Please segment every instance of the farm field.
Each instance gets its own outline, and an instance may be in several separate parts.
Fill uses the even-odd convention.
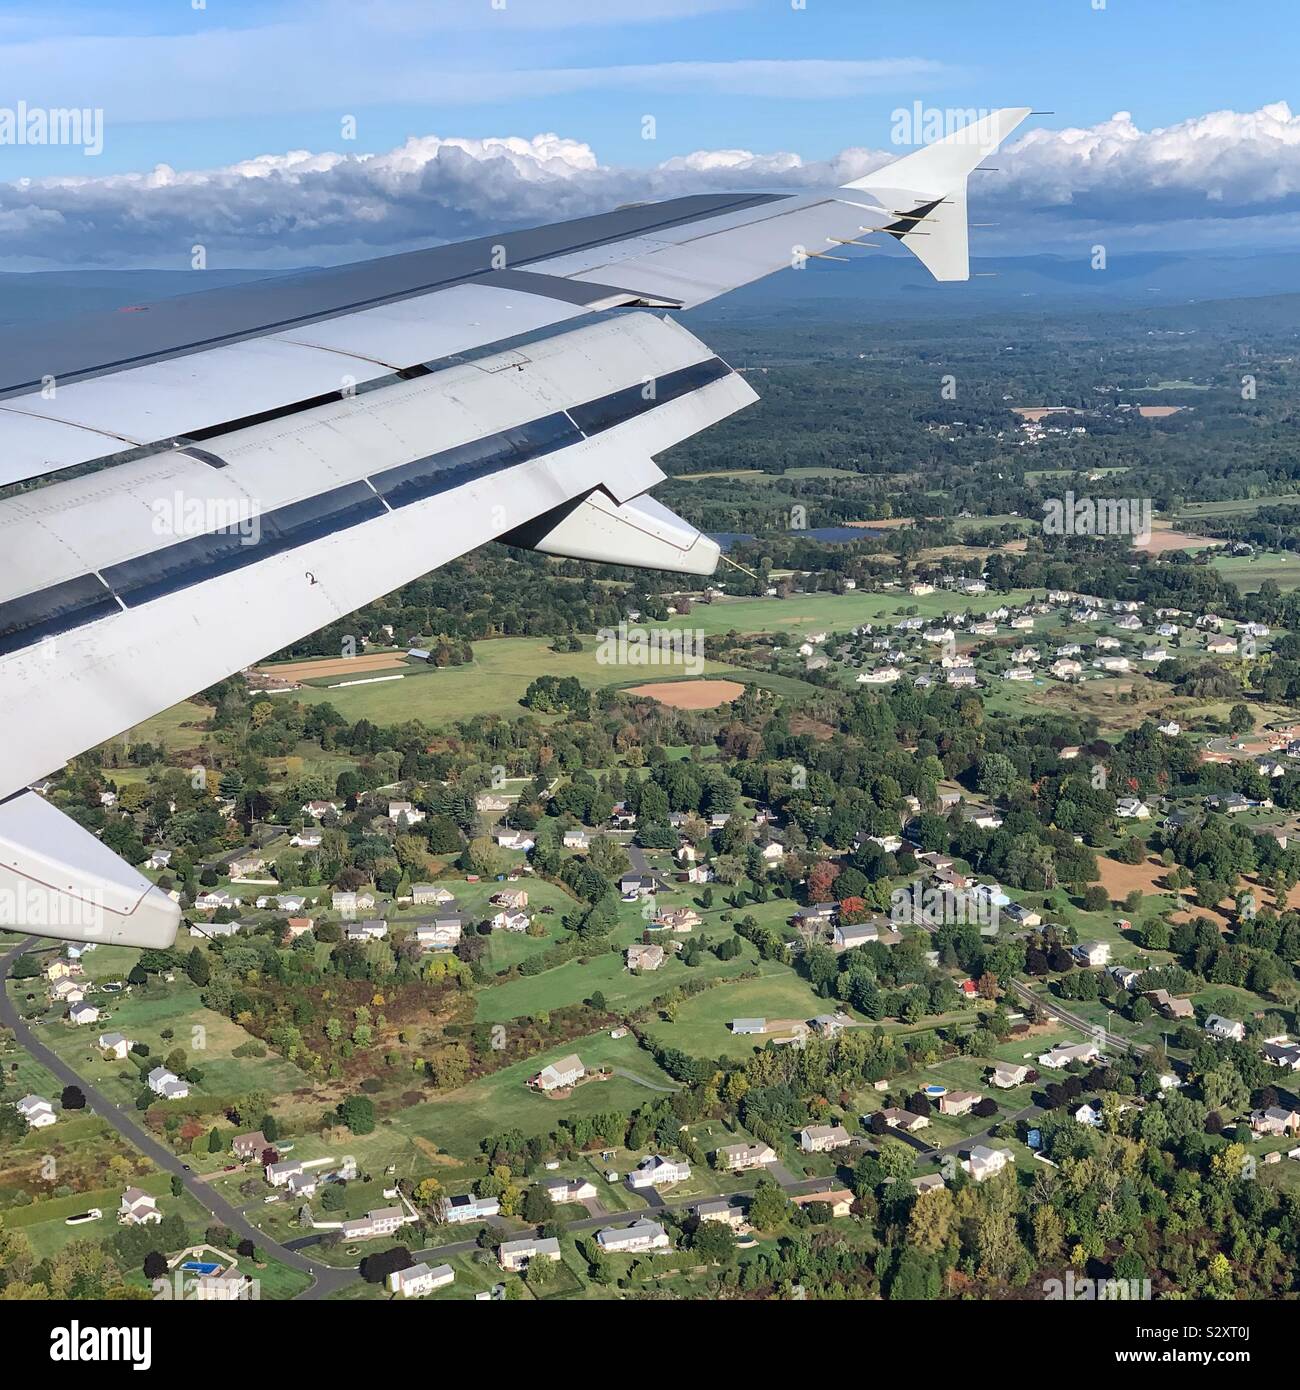
[[[1224,579],[1235,584],[1244,593],[1256,593],[1265,581],[1272,580],[1282,592],[1291,592],[1300,587],[1300,554],[1293,552],[1258,552],[1249,556],[1224,555],[1215,557],[1211,564]]]
[[[682,681],[670,680],[627,688],[624,693],[630,696],[646,696],[672,708],[687,709],[711,709],[735,700],[744,694],[744,686],[729,680],[708,680]]]
[[[417,718],[436,727],[488,714],[518,715],[524,712],[520,702],[529,684],[542,674],[578,678],[588,689],[599,689],[633,673],[631,668],[606,665],[599,662],[596,639],[588,636],[582,653],[552,653],[549,639],[504,638],[475,642],[472,664],[416,671],[399,681],[329,690],[306,686],[293,695],[304,703],[330,703],[350,720],[365,718],[380,723],[399,723]],[[707,674],[727,674],[735,669],[716,662],[703,663]],[[559,716],[541,715],[543,722],[551,722]]]

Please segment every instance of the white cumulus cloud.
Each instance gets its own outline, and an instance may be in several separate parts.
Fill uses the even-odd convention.
[[[210,266],[281,266],[334,262],[591,213],[627,202],[708,190],[798,188],[839,185],[897,157],[902,151],[847,148],[830,160],[806,161],[796,153],[701,149],[645,169],[605,165],[591,145],[554,133],[524,137],[457,139],[426,134],[381,154],[296,151],[261,156],[222,168],[181,172],[165,166],[139,173],[52,178],[0,185],[0,259],[9,269],[54,266],[173,266],[187,264],[193,244],[206,246]],[[1031,129],[999,156],[997,173],[977,176],[978,217],[995,214],[1000,230],[983,234],[986,250],[1049,249],[1090,236],[1183,248],[1197,243],[1275,246],[1293,241],[1300,207],[1300,120],[1280,101],[1252,113],[1214,112],[1162,128],[1142,130],[1125,111],[1088,129]]]

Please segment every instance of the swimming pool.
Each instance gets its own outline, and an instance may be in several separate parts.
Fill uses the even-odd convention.
[[[947,1088],[943,1085],[931,1084],[924,1087],[924,1094],[930,1097],[940,1097],[946,1094]]]
[[[204,1276],[216,1273],[222,1267],[216,1262],[187,1261],[180,1266],[182,1270]]]

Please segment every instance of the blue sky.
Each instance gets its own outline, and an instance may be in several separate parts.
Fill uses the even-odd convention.
[[[724,185],[771,183],[793,155],[802,183],[837,177],[890,148],[894,113],[917,102],[945,111],[1025,104],[1054,112],[1031,123],[1044,141],[985,188],[1031,212],[1043,201],[1035,245],[1049,245],[1063,223],[1082,237],[1108,227],[1134,244],[1241,241],[1243,225],[1269,244],[1293,243],[1300,218],[1300,126],[1296,54],[1300,52],[1300,4],[1289,0],[1001,0],[399,0],[136,0],[37,8],[20,0],[0,10],[0,106],[102,108],[105,146],[94,159],[76,148],[0,146],[0,263],[117,263],[125,254],[173,263],[190,233],[235,255],[334,258],[476,230],[475,206],[495,224],[528,219],[553,202],[569,213],[644,190],[662,197],[709,174]],[[686,174],[676,162],[707,151]],[[645,117],[654,117],[654,140],[643,139]]]
[[[356,150],[385,151],[412,134],[492,136],[550,131],[589,142],[604,162],[649,163],[704,147],[794,151],[822,159],[847,145],[884,145],[893,107],[916,99],[959,107],[1028,103],[1057,112],[1053,124],[1087,126],[1127,109],[1144,129],[1223,107],[1244,111],[1296,95],[1300,79],[1300,6],[1293,0],[1109,0],[1101,10],[1090,0],[924,0],[808,0],[802,10],[780,0],[509,0],[503,13],[488,0],[379,0],[375,5],[211,0],[199,11],[184,3],[109,3],[61,8],[52,26],[50,9],[7,5],[0,15],[0,53],[15,44],[18,96],[33,104],[103,105],[107,142],[95,172],[140,169],[163,161],[178,169],[206,167],[293,148],[336,149],[343,113],[357,116]],[[0,148],[0,178],[83,171],[86,163],[76,151]],[[808,75],[745,84],[745,65],[771,61],[880,64],[881,74]],[[715,76],[671,69],[689,63],[724,64],[736,70],[739,93],[720,92]],[[648,112],[657,119],[657,140],[641,139],[641,119]],[[449,94],[448,74],[467,79]]]

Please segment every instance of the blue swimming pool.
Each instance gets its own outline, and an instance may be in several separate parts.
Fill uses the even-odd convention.
[[[188,1261],[181,1265],[182,1270],[204,1276],[216,1273],[221,1267],[218,1263],[212,1262]]]

